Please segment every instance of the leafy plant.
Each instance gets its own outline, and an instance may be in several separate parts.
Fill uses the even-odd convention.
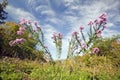
[[[69,58],[75,55],[76,54],[81,54],[82,53],[83,54],[91,52],[91,53],[98,53],[99,52],[99,48],[95,47],[94,47],[92,51],[90,49],[91,46],[93,42],[100,38],[101,38],[102,31],[106,28],[105,23],[106,25],[106,14],[102,14],[99,18],[100,19],[96,19],[94,22],[90,21],[90,23],[88,25],[90,26],[88,34],[88,40],[86,39],[84,34],[83,31],[84,27],[82,26],[80,26],[80,35],[81,33],[82,38],[80,38],[79,33],[79,32],[76,32],[76,31],[72,33],[72,36],[70,42],[69,41],[68,56],[67,57]],[[84,40],[81,40],[82,39]]]
[[[58,53],[58,60],[60,58],[62,50],[62,34],[60,33],[56,34],[58,33],[54,33],[52,37],[53,41],[54,39],[53,44],[54,42]]]
[[[33,59],[37,58],[38,55],[36,55],[36,53],[39,54],[42,54],[38,56],[40,57],[38,58],[43,59],[43,52],[41,51],[36,50],[36,44],[39,42],[32,37],[27,36],[30,34],[25,30],[24,31],[22,35],[18,35],[17,33],[21,27],[21,26],[13,22],[7,22],[3,25],[0,25],[0,46],[1,44],[0,53],[1,56],[0,57],[6,56],[13,57],[17,57],[23,59],[27,58],[29,59]],[[19,42],[21,41],[23,40],[23,42]]]
[[[0,5],[0,24],[6,23],[5,22],[6,17],[7,19],[7,14],[9,14],[5,11],[4,10],[8,4],[8,1],[7,0],[3,0],[2,4],[1,2]]]

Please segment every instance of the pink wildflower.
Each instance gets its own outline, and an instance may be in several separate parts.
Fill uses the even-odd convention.
[[[92,52],[94,53],[98,53],[99,52],[99,48],[95,47],[96,48],[93,48]]]
[[[97,37],[101,37],[101,36],[102,31],[101,30],[97,30],[96,33]]]
[[[17,31],[17,35],[22,35],[23,33],[23,31]]]
[[[21,19],[19,24],[23,25],[27,22],[26,21],[25,19]]]
[[[38,23],[37,20],[36,22],[35,20],[34,23],[37,27]]]
[[[26,20],[26,21],[29,25],[32,21],[30,20]]]
[[[61,39],[62,38],[62,34],[60,33],[58,33],[58,37]]]
[[[53,36],[52,35],[51,39],[55,39],[57,37]]]
[[[80,26],[80,27],[81,32],[84,28],[83,26]]]
[[[97,34],[100,33],[101,35],[101,30],[97,30],[96,32]]]
[[[26,29],[24,27],[20,27],[19,30],[20,31],[24,31]]]
[[[81,44],[81,46],[84,50],[87,46],[86,44]]]
[[[101,14],[99,18],[102,19],[106,18],[106,14],[104,12],[102,15]]]
[[[52,34],[53,36],[50,38],[55,39],[56,39],[56,33]]]
[[[40,26],[36,26],[38,32],[39,31],[41,30]]]
[[[14,42],[13,44],[14,41],[13,40],[9,42],[10,47],[11,46],[14,46]]]
[[[75,32],[72,33],[73,36],[79,34],[79,33],[75,31]]]
[[[21,39],[16,39],[15,42],[16,44],[20,44],[26,41],[25,40],[24,38],[19,38]]]
[[[21,44],[26,41],[24,38],[19,38],[21,39],[17,39],[13,41],[13,40],[9,42],[10,47],[11,46],[14,46],[18,44]]]
[[[97,19],[93,22],[97,24],[100,22],[97,20]]]
[[[102,22],[106,23],[107,20],[106,15],[104,12],[99,18],[101,19],[101,24]]]
[[[91,21],[87,24],[89,25],[93,25],[93,22]]]

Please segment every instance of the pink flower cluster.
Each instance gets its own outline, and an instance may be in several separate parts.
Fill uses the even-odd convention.
[[[97,30],[96,33],[97,37],[101,37],[101,36],[102,31],[101,30]]]
[[[23,25],[27,22],[26,21],[25,19],[21,19],[19,24],[22,25]]]
[[[87,46],[84,42],[82,45],[81,43],[81,48],[84,49],[88,48],[87,47]]]
[[[99,48],[95,47],[94,49],[93,47],[92,53],[98,53],[100,51]]]
[[[9,45],[12,46],[13,46],[24,43],[26,40],[23,38],[18,38],[14,40],[9,42]]]
[[[24,32],[25,28],[24,27],[20,27],[18,31],[17,30],[17,35],[22,35]]]
[[[91,21],[87,24],[89,25],[93,25],[93,22]]]
[[[23,38],[17,38],[17,39],[10,41],[9,44],[11,46],[13,46],[24,43],[26,40]],[[24,33],[25,29],[24,27],[19,27],[19,30],[17,31],[17,35],[22,35]],[[23,22],[22,22],[20,23],[25,23]]]
[[[98,17],[100,18],[93,21],[94,22],[91,21],[87,24],[90,25],[90,26],[96,24],[94,25],[99,24],[106,24],[107,20],[107,17],[105,13],[104,13]]]
[[[74,36],[80,33],[76,32],[75,30],[72,34],[72,36]]]
[[[105,24],[107,23],[107,18],[105,13],[104,13],[98,17],[100,18],[93,21],[94,22],[91,21],[87,24],[92,27],[93,26],[95,30],[96,35],[97,37],[101,37],[102,31],[106,28]],[[102,29],[99,28],[103,27],[102,28]],[[95,27],[96,26],[98,27]]]
[[[24,26],[27,25],[34,24],[36,26],[34,30],[33,29],[34,32],[38,31],[42,31],[41,30],[40,26],[39,26],[37,21],[33,21],[24,19],[21,19],[19,24]],[[20,31],[17,33],[22,33]]]
[[[62,50],[62,37],[63,37],[61,33],[54,33],[52,37],[51,37],[53,40],[54,45],[55,44],[58,54],[58,60],[60,58]]]
[[[80,31],[81,31],[85,28],[83,26],[80,26]]]
[[[102,19],[99,21],[106,23],[107,19],[106,18],[106,14],[104,13],[98,18]]]
[[[54,33],[52,37],[50,37],[56,41],[58,39],[62,39],[62,34],[60,33],[56,34],[58,33]]]

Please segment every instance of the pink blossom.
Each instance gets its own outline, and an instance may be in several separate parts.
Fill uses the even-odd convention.
[[[97,30],[96,33],[99,34],[100,33],[101,34],[102,33],[101,30]]]
[[[101,30],[97,30],[96,33],[97,37],[101,37],[101,36],[102,31]]]
[[[106,18],[106,13],[104,13],[98,17],[101,19]]]
[[[10,47],[11,46],[15,46],[15,45],[24,43],[26,40],[23,38],[19,38],[21,39],[16,39],[9,42]]]
[[[80,26],[80,27],[81,32],[84,28],[83,26]]]
[[[58,33],[58,37],[61,39],[62,38],[62,34],[60,33]]]
[[[58,38],[56,36],[52,36],[51,39],[56,40]]]
[[[26,21],[29,25],[32,21],[30,20],[26,20]]]
[[[101,37],[101,34],[97,34],[96,33],[97,37]]]
[[[79,34],[78,32],[74,31],[72,34],[73,36]]]
[[[98,53],[99,52],[99,48],[95,47],[96,48],[93,48],[92,52],[94,53]]]
[[[14,46],[14,42],[13,44],[14,41],[13,40],[9,42],[10,47],[11,46]]]
[[[97,20],[97,19],[93,22],[97,24],[100,22]]]
[[[87,48],[87,45],[85,44],[81,44],[81,46],[83,49]]]
[[[23,25],[27,22],[26,21],[25,19],[21,19],[19,24]]]
[[[37,30],[40,31],[41,30],[40,26],[36,26]]]
[[[106,23],[107,20],[106,15],[104,12],[99,18],[102,20],[100,21]]]
[[[17,39],[14,41],[16,44],[20,44],[26,41],[24,38],[19,38],[21,39]]]
[[[57,37],[53,36],[52,35],[51,39],[55,39]]]
[[[26,29],[23,27],[19,27],[19,31],[24,31]]]
[[[37,27],[38,23],[37,20],[36,22],[35,20],[34,23]]]
[[[56,39],[56,35],[57,37],[56,33],[52,34],[53,36],[50,38],[55,39]]]
[[[102,21],[105,22],[108,20],[106,18],[102,18]]]
[[[21,39],[16,39],[14,42],[17,44],[21,43]]]
[[[23,33],[23,31],[17,31],[17,35],[22,35]]]
[[[101,23],[105,23],[106,25],[107,20],[108,19],[104,18],[100,20]]]
[[[87,24],[89,25],[93,25],[93,22],[91,21]]]

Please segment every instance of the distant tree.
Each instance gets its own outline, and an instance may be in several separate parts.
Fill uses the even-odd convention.
[[[2,24],[6,21],[4,21],[7,17],[7,15],[8,13],[4,11],[4,10],[8,4],[8,1],[7,0],[3,0],[2,4],[1,2],[0,5],[0,24]]]

